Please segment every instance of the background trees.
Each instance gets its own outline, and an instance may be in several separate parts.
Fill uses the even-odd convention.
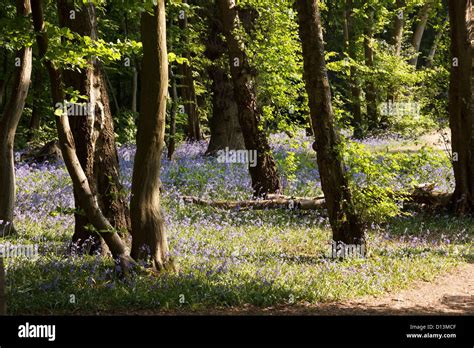
[[[152,1],[138,4],[130,1],[83,4],[72,0],[58,0],[43,12],[39,1],[33,5],[34,33],[17,18],[28,14],[6,6],[1,34],[2,62],[14,61],[14,54],[31,55],[30,42],[33,35],[37,36],[38,58],[17,68],[9,64],[3,65],[0,77],[0,106],[2,110],[2,178],[1,221],[11,221],[13,212],[12,149],[35,153],[35,147],[57,139],[74,185],[76,206],[74,211],[76,222],[73,242],[80,244],[89,238],[95,239],[88,251],[94,251],[102,237],[115,256],[128,258],[129,231],[134,237],[132,255],[136,260],[144,257],[141,248],[144,244],[152,250],[155,269],[166,268],[168,251],[160,208],[160,165],[165,138],[171,164],[176,145],[188,140],[198,147],[206,140],[208,160],[213,162],[218,151],[226,148],[253,151],[257,154],[256,166],[249,166],[253,197],[264,198],[292,189],[300,165],[293,151],[280,157],[275,155],[274,134],[284,134],[293,140],[302,128],[315,135],[318,168],[313,174],[321,183],[335,239],[353,243],[363,241],[363,227],[372,224],[365,211],[374,211],[369,206],[397,208],[393,192],[377,183],[382,174],[373,175],[372,157],[356,146],[363,140],[378,135],[416,138],[425,132],[446,128],[449,120],[452,132],[454,172],[457,186],[453,199],[459,212],[469,211],[470,194],[470,139],[472,46],[468,36],[471,24],[462,23],[462,17],[470,16],[471,2],[449,3],[450,21],[446,21],[447,2],[431,0],[349,0],[340,2],[298,1],[242,0],[170,1],[152,10]],[[132,188],[121,183],[117,146],[132,143],[138,147]],[[351,170],[358,166],[362,167],[366,176],[378,179],[363,188]],[[75,115],[59,105],[85,106],[88,115]],[[127,202],[129,192],[135,225],[132,229]],[[46,71],[51,79],[48,87],[40,82]],[[33,71],[33,93],[26,92]],[[449,23],[452,37],[442,34]],[[11,38],[21,30],[26,33],[17,40]],[[17,96],[5,104],[5,95]],[[450,101],[448,109],[447,92],[450,81]],[[19,119],[23,103],[25,117]],[[359,196],[353,200],[350,189]]]

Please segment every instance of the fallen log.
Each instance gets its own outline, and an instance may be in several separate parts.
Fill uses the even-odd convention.
[[[312,197],[297,197],[274,194],[269,194],[266,199],[258,200],[231,201],[217,200],[210,200],[192,196],[181,196],[180,198],[184,203],[201,205],[202,206],[209,206],[222,209],[230,209],[247,210],[252,209],[256,210],[271,209],[286,209],[309,210],[325,209],[325,201],[324,196]],[[451,199],[452,194],[438,191],[433,191],[435,185],[431,184],[422,184],[414,187],[413,191],[407,194],[401,193],[397,195],[393,195],[403,200],[408,204],[414,204],[428,206],[432,208],[444,207],[448,205]]]
[[[224,209],[229,209],[248,210],[252,209],[256,210],[271,209],[289,209],[310,210],[323,209],[325,206],[325,199],[312,199],[308,198],[292,199],[281,198],[257,200],[233,201],[216,201],[203,199],[198,197],[188,196],[182,196],[181,198],[184,203],[201,205],[202,206],[209,206]]]

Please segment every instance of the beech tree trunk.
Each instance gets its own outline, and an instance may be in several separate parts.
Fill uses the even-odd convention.
[[[351,194],[348,187],[348,183],[340,150],[340,139],[335,129],[335,123],[331,100],[331,91],[326,68],[323,35],[319,8],[317,0],[296,0],[299,22],[299,32],[303,47],[304,69],[304,75],[308,97],[313,130],[316,140],[313,146],[317,153],[317,159],[321,180],[321,185],[326,201],[330,223],[333,231],[333,238],[336,242],[340,241],[349,244],[365,244],[364,231],[361,224],[353,210]]]
[[[0,237],[14,233],[13,217],[15,200],[15,180],[14,157],[14,141],[16,132],[25,104],[28,93],[31,78],[32,66],[32,47],[24,47],[17,53],[14,66],[15,73],[11,94],[4,111],[3,115],[0,120]],[[31,12],[30,0],[16,0],[17,17],[22,17],[29,16]]]
[[[412,39],[412,45],[415,55],[414,57],[410,59],[409,63],[415,67],[417,66],[421,41],[425,30],[426,25],[432,6],[431,0],[426,0],[425,4],[424,4],[419,13],[417,25],[414,32]]]
[[[365,85],[365,89],[367,108],[367,117],[368,127],[369,131],[376,129],[378,125],[378,120],[377,97],[375,84],[371,75]],[[364,46],[365,62],[366,66],[372,70],[374,67],[374,58],[373,39],[374,13],[372,9],[369,14],[369,19],[364,31]]]
[[[234,93],[232,81],[229,77],[229,70],[227,66],[220,63],[222,57],[226,51],[226,47],[225,43],[221,38],[222,28],[216,20],[218,16],[217,11],[213,11],[209,17],[208,15],[209,36],[206,42],[206,56],[213,64],[210,65],[208,71],[209,76],[212,81],[212,116],[209,122],[210,132],[211,133],[209,145],[206,154],[215,155],[217,151],[227,148],[235,150],[245,149],[245,145],[238,117],[238,107],[234,97]]]
[[[456,186],[453,196],[453,207],[456,212],[461,215],[474,212],[474,132],[472,128],[474,124],[473,96],[474,92],[473,73],[474,62],[473,57],[473,29],[472,0],[449,0],[449,8],[452,62],[451,69],[449,93],[449,106],[453,159],[453,166]]]
[[[351,93],[351,109],[353,116],[354,137],[358,139],[363,138],[363,122],[361,108],[361,102],[360,98],[361,94],[360,82],[357,75],[357,68],[351,63],[350,72],[350,77],[349,81]],[[353,4],[353,0],[346,0],[345,17],[346,27],[345,44],[349,57],[353,61],[357,61],[356,48],[356,36],[354,19]]]
[[[144,259],[151,257],[153,263],[152,267],[158,271],[166,269],[174,269],[173,261],[170,257],[166,232],[160,206],[160,174],[161,160],[164,144],[166,113],[166,105],[168,90],[168,64],[166,40],[166,31],[165,0],[158,0],[152,15],[144,11],[141,20],[141,32],[143,47],[143,56],[142,69],[148,73],[143,74],[143,85],[148,87],[141,90],[141,113],[138,124],[137,147],[134,165],[132,187],[131,210],[132,229],[133,233],[132,255],[133,259]]]
[[[237,14],[235,0],[216,0],[220,13],[228,50],[230,67],[234,91],[235,100],[237,101],[239,122],[243,134],[245,145],[247,151],[256,151],[257,157],[257,165],[253,167],[249,165],[249,169],[255,196],[264,196],[269,193],[277,193],[280,189],[280,181],[268,141],[264,130],[260,128],[261,115],[261,111],[257,104],[255,86],[255,71],[250,67],[243,42],[234,33],[240,28],[240,24]]]
[[[65,163],[72,180],[74,189],[78,199],[79,205],[84,211],[85,215],[93,226],[104,240],[113,256],[125,272],[134,266],[135,262],[131,259],[128,249],[121,239],[117,231],[103,214],[99,206],[97,196],[92,190],[89,184],[88,179],[82,167],[76,152],[76,146],[69,122],[69,118],[65,115],[55,117],[61,151]],[[45,28],[42,3],[42,0],[34,0],[32,3],[32,14],[39,54],[39,59],[42,59],[48,71],[50,78],[53,105],[65,102],[64,87],[61,70],[57,69],[52,61],[44,58],[48,50],[48,38]]]
[[[76,145],[76,152],[82,167],[86,175],[93,194],[97,196],[99,205],[104,215],[118,231],[127,232],[130,227],[128,206],[122,193],[123,189],[120,179],[118,157],[116,148],[113,122],[104,75],[97,61],[92,61],[91,66],[80,71],[64,70],[63,79],[66,88],[71,87],[82,95],[87,96],[89,105],[86,115],[69,115],[69,121]],[[95,10],[95,6],[91,4],[83,6],[80,11],[75,10],[74,4],[71,0],[57,0],[61,27],[66,27],[82,36],[87,35],[93,40],[97,40],[97,22]],[[89,219],[81,212],[76,212],[75,217],[75,232],[72,239],[73,244],[82,247],[89,240],[96,240],[90,248],[87,244],[88,252],[94,252],[100,245],[100,239],[97,234],[91,232],[86,228],[90,223]],[[76,208],[80,208],[77,192],[75,192]],[[74,20],[69,17],[72,10],[76,11]]]
[[[176,145],[176,117],[178,109],[178,101],[179,103],[178,97],[176,76],[175,75],[170,64],[169,71],[171,82],[171,96],[172,102],[170,114],[170,126],[168,144],[168,151],[167,156],[169,160],[171,160],[175,151]]]

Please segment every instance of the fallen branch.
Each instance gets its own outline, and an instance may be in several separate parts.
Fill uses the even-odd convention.
[[[247,210],[252,209],[256,210],[271,209],[287,209],[310,210],[316,210],[325,208],[325,201],[324,196],[312,197],[297,197],[274,194],[268,194],[267,199],[261,200],[227,201],[219,200],[209,200],[191,196],[182,196],[180,197],[184,203],[215,207],[222,209],[232,209]],[[408,194],[401,194],[397,197],[404,198],[407,203],[420,204],[435,208],[446,206],[450,201],[452,194],[438,191],[433,191],[435,185],[431,184],[422,184],[414,187],[413,192]]]
[[[325,207],[325,202],[324,198],[320,199],[302,198],[296,199],[278,198],[259,200],[231,201],[213,201],[191,196],[182,196],[181,198],[184,203],[215,207],[222,209],[231,209],[246,210],[251,209],[255,210],[272,209],[288,209],[311,210],[321,209]]]

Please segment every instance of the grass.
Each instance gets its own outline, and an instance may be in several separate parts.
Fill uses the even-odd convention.
[[[433,215],[415,214],[393,218],[381,226],[372,226],[368,231],[368,256],[363,259],[336,260],[329,258],[331,234],[326,217],[315,211],[274,210],[260,211],[223,211],[208,207],[185,205],[177,198],[182,193],[232,199],[245,197],[246,188],[241,184],[244,168],[219,168],[209,159],[196,159],[206,163],[198,165],[184,156],[164,169],[165,191],[163,205],[172,253],[179,263],[180,273],[166,273],[156,277],[143,272],[126,279],[118,279],[113,261],[97,256],[72,256],[65,253],[73,231],[72,205],[70,183],[63,169],[20,169],[17,215],[19,235],[0,240],[17,244],[37,244],[41,247],[35,259],[16,258],[6,259],[8,308],[10,314],[57,314],[108,313],[145,310],[158,311],[202,311],[250,305],[265,307],[277,305],[329,302],[406,288],[415,280],[431,280],[438,275],[473,259],[471,247],[474,225],[471,218],[457,218],[447,215]],[[310,194],[315,194],[319,188],[314,182],[306,186],[297,178],[311,177],[312,172],[304,173],[305,168],[294,169],[297,185],[286,187],[287,192],[299,195],[312,186]],[[233,169],[237,169],[238,179],[227,186],[225,179]],[[307,152],[301,151],[307,169],[314,171]],[[126,183],[131,168],[125,160],[124,170]],[[186,186],[191,176],[196,181]],[[175,164],[183,166],[181,170]]]

